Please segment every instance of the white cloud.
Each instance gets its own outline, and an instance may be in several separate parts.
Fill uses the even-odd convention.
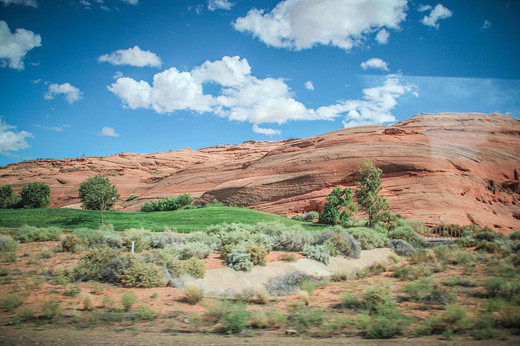
[[[266,135],[268,136],[277,135],[281,134],[281,131],[279,130],[268,128],[260,128],[258,125],[254,124],[252,130],[253,128],[253,132],[260,134]]]
[[[114,80],[116,80],[122,77],[123,77],[123,73],[120,71],[116,71],[113,77]]]
[[[0,62],[2,66],[7,66],[14,69],[20,70],[24,69],[23,59],[27,53],[29,51],[35,47],[41,46],[41,35],[35,34],[31,31],[23,29],[16,29],[15,33],[12,34],[6,22],[0,20]]]
[[[482,31],[490,29],[491,25],[491,22],[489,20],[485,20],[481,28],[481,32]]]
[[[25,138],[33,138],[33,135],[31,133],[24,131],[15,131],[16,127],[8,124],[3,121],[0,116],[0,154],[8,155],[10,151],[17,151],[22,149],[26,149],[30,147]]]
[[[422,5],[422,4],[418,7],[418,11],[421,12],[423,12],[428,11],[432,9],[432,6],[430,5]]]
[[[109,127],[103,127],[100,133],[97,134],[100,136],[106,136],[115,137],[119,137],[119,134],[115,132],[115,131],[113,128]]]
[[[0,2],[7,6],[11,4],[16,5],[20,5],[37,8],[38,6],[38,4],[36,0],[0,0]]]
[[[430,14],[424,17],[421,21],[423,24],[429,26],[434,27],[438,29],[440,25],[437,22],[441,19],[445,19],[451,17],[453,14],[453,12],[445,7],[441,4],[437,4],[430,13]],[[428,10],[430,9],[426,9],[426,11]]]
[[[154,53],[150,51],[145,51],[141,50],[139,46],[133,46],[135,47],[124,50],[117,50],[111,54],[107,54],[103,55],[98,58],[98,62],[107,62],[113,65],[127,65],[139,67],[149,66],[152,67],[160,67],[162,63],[160,58]]]
[[[62,84],[50,84],[47,92],[44,96],[44,98],[49,100],[54,99],[56,95],[63,94],[68,103],[72,104],[82,98],[83,93],[77,88],[68,83],[64,83]]]
[[[310,81],[306,81],[305,84],[305,88],[312,91],[315,90],[314,87],[313,83]]]
[[[405,84],[401,84],[400,76],[396,75],[388,75],[383,85],[364,89],[362,99],[354,100],[347,100],[331,106],[322,107],[317,110],[317,113],[330,117],[345,116],[343,123],[345,127],[350,127],[363,125],[388,123],[396,120],[391,112],[397,105],[397,99],[408,92],[418,96],[415,85]]]
[[[349,121],[357,111],[359,120],[378,124],[395,120],[390,112],[397,103],[396,99],[401,95],[412,90],[410,86],[399,84],[399,76],[388,77],[383,86],[365,89],[363,100],[351,100],[320,108],[316,110],[308,108],[303,104],[295,99],[289,87],[283,79],[271,78],[260,79],[251,74],[251,68],[246,59],[227,56],[212,62],[208,61],[190,71],[180,72],[174,67],[154,75],[152,85],[145,81],[139,81],[126,77],[121,77],[107,88],[120,98],[125,106],[132,109],[141,108],[152,109],[159,113],[171,113],[181,110],[195,111],[199,113],[210,112],[233,121],[248,122],[254,124],[253,131],[269,135],[278,134],[277,130],[261,128],[257,125],[265,123],[285,124],[289,121],[306,120],[331,120],[347,114]],[[218,90],[212,94],[204,93],[204,86],[212,83],[212,91],[216,85]]]
[[[42,128],[46,130],[56,131],[57,132],[62,132],[64,128],[69,128],[72,126],[68,125],[56,126],[51,127],[39,125],[35,124],[37,125],[32,125],[35,127]]]
[[[234,7],[234,4],[228,0],[208,0],[208,10],[213,11],[220,9],[225,10],[230,10],[233,5]]]
[[[388,63],[379,58],[373,58],[361,63],[361,67],[365,70],[369,69],[367,68],[377,69],[385,71],[389,71],[388,67]]]
[[[131,5],[137,5],[139,1],[140,0],[119,0],[121,1]]]
[[[268,12],[252,8],[245,17],[238,18],[234,24],[235,29],[242,32],[248,32],[270,46],[281,47],[298,50],[309,48],[319,44],[335,46],[347,50],[357,45],[361,45],[371,34],[384,28],[390,28],[397,29],[406,16],[407,0],[388,0],[384,1],[376,0],[351,1],[337,0],[284,0],[276,5],[272,11]]]
[[[388,31],[384,29],[382,29],[377,33],[376,37],[376,41],[380,44],[384,44],[388,43],[389,37],[390,35]]]

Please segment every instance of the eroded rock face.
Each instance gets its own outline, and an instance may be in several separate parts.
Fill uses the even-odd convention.
[[[519,183],[520,161],[520,121],[507,115],[467,113],[419,114],[406,121],[390,126],[367,126],[340,130],[315,137],[282,141],[246,142],[240,145],[222,145],[193,151],[189,149],[151,154],[122,154],[99,158],[29,161],[0,168],[0,185],[9,184],[18,192],[24,184],[39,180],[50,185],[53,206],[79,207],[77,188],[82,181],[98,173],[108,175],[123,197],[117,208],[124,210],[138,210],[144,201],[188,192],[206,202],[217,199],[226,203],[281,214],[287,214],[320,209],[326,195],[336,186],[354,186],[354,176],[363,158],[371,160],[383,170],[384,193],[388,198],[393,212],[431,224],[447,223],[487,225],[505,233],[520,229],[520,188]],[[125,201],[132,194],[139,195],[135,200]]]

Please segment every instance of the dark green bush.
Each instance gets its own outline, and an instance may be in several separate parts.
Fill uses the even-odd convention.
[[[477,243],[476,250],[480,250],[489,253],[496,253],[500,251],[500,246],[497,244],[491,241],[486,240],[482,240]]]
[[[520,231],[516,230],[518,231],[515,231],[509,234],[509,239],[513,241],[520,240]]]
[[[235,303],[230,307],[229,311],[220,318],[221,330],[226,333],[231,334],[239,333],[245,329],[248,323],[248,313],[245,304],[241,303]]]
[[[476,241],[473,237],[467,236],[463,236],[455,240],[455,244],[456,244],[461,247],[471,247],[475,246],[476,242]]]
[[[25,208],[43,208],[47,207],[50,203],[50,187],[42,182],[34,182],[23,187],[20,193],[21,201],[21,205]]]
[[[4,186],[0,186],[0,209],[5,209],[18,208],[20,204],[21,199],[20,197],[15,195],[11,185],[2,185]]]
[[[145,202],[141,208],[142,213],[143,212],[170,211],[176,210],[190,206],[193,202],[191,195],[186,193],[187,194],[182,194],[176,197],[168,198],[161,199],[157,201],[153,201]]]
[[[401,239],[411,244],[415,247],[425,247],[427,244],[426,240],[420,235],[410,226],[402,226],[393,229],[389,231],[388,236],[391,239]]]
[[[120,276],[121,283],[126,287],[142,287],[144,288],[159,287],[163,286],[162,273],[161,269],[152,263],[144,263],[136,261],[131,261],[130,267],[122,270],[122,274]]]

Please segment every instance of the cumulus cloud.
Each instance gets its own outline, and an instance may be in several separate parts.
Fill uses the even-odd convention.
[[[119,134],[115,132],[115,131],[113,128],[109,127],[103,127],[100,133],[97,134],[100,136],[118,137],[119,137]]]
[[[481,28],[481,31],[484,31],[490,29],[491,26],[491,22],[489,20],[485,20]]]
[[[56,95],[63,94],[67,102],[71,104],[81,99],[83,94],[79,89],[75,87],[68,83],[58,84],[53,83],[49,85],[47,93],[44,96],[44,98],[49,100],[54,99]]]
[[[15,33],[11,33],[10,29],[5,21],[0,20],[0,65],[19,70],[23,70],[24,66],[23,59],[28,52],[33,48],[41,46],[41,35],[35,34],[31,31],[23,29],[16,29]]]
[[[424,16],[424,17],[421,21],[424,25],[434,27],[438,29],[440,25],[440,24],[436,23],[441,19],[446,19],[452,16],[453,12],[445,7],[441,4],[437,4],[431,11],[429,15]],[[424,10],[421,12],[427,11],[431,9],[431,5],[429,8],[425,7],[420,8],[419,10]]]
[[[199,113],[210,112],[233,121],[249,122],[253,124],[253,131],[268,135],[279,134],[278,130],[258,127],[264,123],[284,124],[290,121],[305,120],[331,120],[346,115],[351,117],[355,113],[345,114],[350,111],[359,113],[359,118],[367,122],[377,123],[393,121],[390,112],[397,103],[396,98],[412,89],[399,83],[399,76],[392,76],[380,88],[364,89],[364,100],[351,100],[315,110],[307,107],[295,99],[293,93],[283,79],[271,78],[260,79],[251,74],[251,67],[245,58],[224,56],[221,60],[207,61],[189,71],[180,72],[174,67],[154,75],[152,85],[145,81],[139,81],[126,77],[118,78],[115,82],[108,86],[109,90],[121,99],[125,107],[133,109],[141,108],[152,109],[158,113],[171,113],[181,110],[195,111]],[[204,87],[210,85],[214,91],[217,86],[217,91],[210,94],[204,92]]]
[[[314,86],[312,82],[310,81],[306,81],[305,84],[305,88],[312,91],[314,90]]]
[[[98,62],[107,62],[113,65],[127,65],[139,67],[143,67],[147,66],[154,67],[160,67],[162,63],[160,58],[154,53],[150,51],[145,51],[141,50],[139,46],[133,46],[135,47],[124,50],[117,50],[109,54],[104,54],[98,58]]]
[[[382,124],[396,121],[391,112],[397,105],[397,99],[408,92],[418,96],[415,85],[401,83],[399,75],[388,75],[384,81],[383,85],[364,89],[362,99],[343,101],[331,106],[322,107],[317,110],[317,113],[332,117],[344,116],[343,123],[345,127],[349,127],[373,124]]]
[[[234,4],[228,0],[208,0],[208,10],[213,11],[220,9],[225,10],[230,10],[233,5],[234,7]]]
[[[24,131],[16,131],[16,127],[8,124],[3,121],[0,116],[0,154],[5,155],[9,155],[9,151],[17,151],[22,149],[26,149],[30,147],[26,140],[28,138],[33,138],[33,135],[31,133]]]
[[[37,8],[38,6],[38,4],[36,0],[0,0],[1,3],[6,6],[11,4],[16,5],[20,5]]]
[[[373,69],[377,69],[385,71],[389,71],[388,67],[388,63],[379,58],[372,58],[362,63],[361,62],[361,67],[365,70],[369,69],[369,68]]]
[[[268,45],[298,50],[310,48],[318,44],[335,46],[348,51],[354,46],[362,44],[371,34],[384,28],[397,29],[406,16],[407,0],[388,0],[384,1],[376,0],[348,1],[340,0],[284,0],[276,5],[272,11],[268,12],[252,8],[245,17],[238,18],[234,24],[236,30],[250,33]],[[383,32],[379,38],[382,42],[385,35]]]
[[[390,35],[388,31],[384,29],[382,29],[377,33],[376,37],[376,41],[380,44],[384,44],[388,43],[389,37]]]
[[[252,130],[253,128],[253,132],[260,134],[266,135],[269,136],[282,134],[280,130],[278,130],[270,128],[260,128],[258,125],[254,124]]]

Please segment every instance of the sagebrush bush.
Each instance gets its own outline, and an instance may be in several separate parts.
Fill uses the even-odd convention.
[[[86,250],[89,244],[87,240],[87,239],[79,237],[79,236],[73,234],[69,234],[62,240],[61,245],[62,250],[66,252],[70,252],[75,253]]]
[[[509,234],[509,239],[513,241],[520,240],[520,231],[518,230],[516,231],[515,231]]]
[[[305,245],[311,245],[314,241],[313,235],[306,231],[298,229],[288,230],[281,233],[278,239],[278,243],[276,247],[278,250],[294,252],[302,251]]]
[[[351,292],[346,291],[342,293],[341,300],[341,306],[344,308],[352,309],[356,309],[361,307],[361,302],[358,296],[355,295]]]
[[[251,255],[246,251],[245,247],[241,245],[237,245],[228,254],[226,259],[225,264],[231,268],[237,271],[250,271],[254,265],[251,259]]]
[[[489,277],[485,280],[483,285],[489,298],[502,298],[511,300],[517,303],[520,303],[520,281],[508,281],[504,279],[496,277]]]
[[[159,287],[163,286],[163,278],[161,269],[152,263],[147,263],[132,261],[130,267],[122,270],[122,274],[120,276],[120,280],[124,287],[142,287],[144,288]]]
[[[452,292],[447,291],[446,289],[442,287],[438,281],[431,277],[424,277],[414,282],[405,285],[404,291],[408,296],[409,299],[413,301],[422,302],[432,303],[442,305],[454,302],[457,296]]]
[[[253,263],[253,265],[258,265],[265,266],[267,263],[267,256],[268,252],[260,247],[258,246],[248,246],[245,250],[250,256],[251,260]]]
[[[221,243],[220,240],[217,235],[204,232],[194,232],[189,234],[189,237],[185,240],[189,242],[202,243],[209,246],[213,249],[217,249],[221,247]],[[179,237],[180,240],[184,240],[183,239]]]
[[[8,293],[10,294],[6,294],[1,297],[0,298],[0,308],[4,309],[8,311],[12,311],[22,304],[22,301],[17,294],[13,293]]]
[[[192,257],[187,260],[183,261],[182,262],[181,267],[182,273],[184,273],[193,277],[198,278],[204,278],[205,274],[205,266],[203,262],[197,257]]]
[[[139,229],[129,229],[123,232],[124,240],[123,245],[127,250],[131,250],[132,246],[132,241],[134,244],[134,251],[137,253],[147,250],[151,248],[150,244],[147,237],[151,234],[151,230]]]
[[[387,236],[391,239],[401,239],[411,244],[415,247],[425,247],[427,244],[426,240],[420,235],[410,226],[402,226],[390,230]]]
[[[395,300],[390,290],[390,287],[386,285],[375,285],[366,289],[362,295],[362,305],[365,309],[378,311],[380,309],[385,306],[391,306],[395,305]]]
[[[420,263],[432,263],[437,261],[436,255],[434,251],[430,249],[418,249],[410,258],[410,262],[415,264]]]
[[[414,265],[393,266],[393,275],[404,280],[416,280],[422,277],[427,277],[432,275],[432,270],[426,265],[422,263]]]
[[[111,248],[120,248],[122,245],[122,240],[121,236],[117,233],[112,231],[107,230],[79,228],[73,231],[72,234],[80,238],[86,239],[89,247],[94,247],[103,244]]]
[[[56,227],[39,228],[31,226],[24,225],[20,229],[14,230],[10,230],[9,233],[13,238],[21,243],[33,242],[54,241],[59,240],[62,232],[62,230]]]
[[[338,232],[324,232],[320,237],[317,244],[325,246],[328,250],[331,256],[342,256],[355,258],[359,258],[361,253],[361,245],[353,236],[346,232]]]
[[[323,245],[305,245],[303,249],[303,255],[307,257],[308,258],[318,261],[327,265],[329,264],[330,260],[329,250]]]
[[[170,248],[172,249],[174,253],[178,255],[179,259],[183,260],[188,259],[192,257],[197,257],[203,259],[209,256],[213,252],[213,248],[203,243],[197,242],[187,242],[189,243],[178,244]]]
[[[292,272],[272,279],[265,285],[265,287],[270,296],[274,297],[281,296],[285,296],[293,294],[300,290],[300,284],[306,279],[312,278],[311,277],[300,272]]]
[[[17,250],[18,246],[18,242],[11,237],[11,236],[3,234],[0,234],[0,252],[14,252]]]
[[[347,232],[354,236],[360,243],[361,246],[364,250],[383,247],[390,242],[389,238],[385,233],[385,231],[380,231],[372,228],[360,227],[356,227],[354,228],[348,228]]]
[[[103,269],[107,270],[112,261],[120,256],[121,252],[103,245],[91,251],[82,257],[72,271],[72,276],[74,280],[81,281],[86,281],[93,280],[97,281],[118,282],[117,275],[115,276],[117,281],[109,281],[102,274]]]
[[[279,236],[283,231],[287,230],[287,226],[279,222],[275,221],[271,221],[269,222],[260,222],[255,225],[254,225],[253,229],[254,233],[259,233],[264,234],[275,237]]]

